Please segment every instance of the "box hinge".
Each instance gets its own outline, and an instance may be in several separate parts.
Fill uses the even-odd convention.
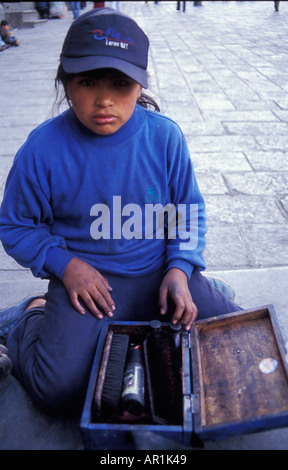
[[[197,394],[191,394],[191,410],[192,414],[195,414],[199,413],[200,409],[199,399],[199,395]]]

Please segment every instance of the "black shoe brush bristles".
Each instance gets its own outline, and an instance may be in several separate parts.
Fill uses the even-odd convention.
[[[181,377],[175,344],[171,336],[164,332],[152,331],[147,337],[144,343],[144,349],[148,375],[148,381],[149,395],[152,414],[152,417],[155,422],[166,424],[174,424],[180,422],[182,418],[182,394]]]
[[[111,416],[117,409],[119,405],[122,391],[124,370],[129,343],[129,336],[125,334],[116,334],[111,331],[108,333],[103,353],[103,357],[99,373],[94,402],[94,412],[99,415],[108,414]]]

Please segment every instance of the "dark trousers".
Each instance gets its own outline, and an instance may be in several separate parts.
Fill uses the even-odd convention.
[[[88,312],[84,316],[75,311],[71,304],[65,288],[59,280],[53,279],[49,284],[45,309],[30,309],[13,329],[8,339],[7,346],[13,363],[15,375],[26,389],[36,404],[44,409],[63,412],[80,409],[83,405],[91,368],[100,331],[104,322],[111,321],[106,317],[99,321]],[[106,276],[113,289],[112,295],[116,305],[116,309],[112,321],[149,321],[153,319],[170,320],[171,315],[160,316],[158,304],[159,288],[163,275],[162,270],[144,277],[134,278],[124,278],[113,276]],[[230,301],[210,284],[202,274],[193,274],[189,284],[193,300],[199,310],[198,319],[229,313],[242,309]]]
[[[177,5],[176,9],[179,11],[180,11],[180,7],[181,3],[180,1],[177,1]],[[183,3],[183,12],[187,11],[186,10],[186,1],[181,2]]]

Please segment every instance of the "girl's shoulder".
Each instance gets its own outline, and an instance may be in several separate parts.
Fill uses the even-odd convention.
[[[29,135],[27,140],[32,139],[39,137],[42,137],[46,134],[47,135],[53,134],[58,132],[56,131],[59,130],[63,127],[63,123],[65,120],[68,112],[70,111],[68,110],[60,114],[55,117],[52,117],[44,121],[31,131]]]
[[[63,123],[65,120],[65,115],[61,115],[48,119],[37,126],[30,132],[26,140],[16,153],[14,161],[19,165],[25,162],[33,162],[36,158],[38,161],[40,155],[49,155],[49,158],[57,154],[61,140],[61,133],[63,137]]]
[[[157,129],[161,130],[161,134],[175,138],[173,139],[178,139],[182,140],[185,139],[181,128],[179,124],[173,119],[165,114],[161,112],[149,110],[145,109],[146,115],[146,120],[147,124],[151,130],[151,131]]]
[[[173,119],[165,114],[161,112],[147,109],[144,110],[147,114],[147,119],[151,121],[152,124],[161,124],[161,125],[174,130],[177,129],[181,132],[182,132],[179,124]]]

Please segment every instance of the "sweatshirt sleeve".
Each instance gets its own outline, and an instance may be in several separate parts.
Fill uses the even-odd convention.
[[[52,275],[62,278],[65,268],[74,256],[67,251],[65,240],[60,236],[54,235],[51,230],[53,219],[53,215],[49,201],[49,194],[45,194],[32,168],[30,168],[30,172],[19,163],[17,156],[8,176],[5,190],[0,212],[0,237],[4,248],[8,255],[12,257],[22,266],[26,268],[30,268],[35,277],[48,278]]]
[[[181,131],[181,134],[177,144],[173,140],[169,149],[171,156],[168,160],[168,180],[170,195],[170,199],[177,210],[176,229],[173,224],[169,225],[169,218],[168,216],[167,244],[166,257],[167,269],[176,267],[184,271],[189,279],[193,272],[198,272],[204,270],[206,266],[205,260],[203,254],[206,244],[205,236],[207,231],[206,220],[205,203],[197,182],[187,143]]]

